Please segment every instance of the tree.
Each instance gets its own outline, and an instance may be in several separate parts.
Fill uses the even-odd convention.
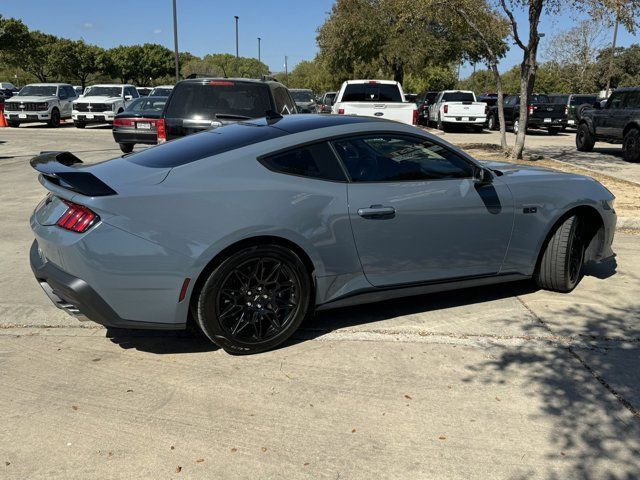
[[[77,81],[84,89],[91,77],[97,74],[100,70],[100,65],[99,60],[104,50],[94,45],[86,44],[83,40],[73,41],[64,39],[60,39],[52,46],[50,54],[51,60],[57,64],[60,76],[68,80]]]
[[[153,79],[172,74],[174,66],[174,57],[172,51],[160,45],[147,43],[142,45],[119,46],[106,51],[100,58],[99,62],[101,69],[113,77],[118,78],[123,83],[134,81],[141,86],[149,85]]]
[[[19,61],[23,52],[27,49],[30,40],[28,28],[19,20],[11,18],[4,18],[0,13],[0,59],[7,64],[16,65]]]
[[[307,88],[319,93],[336,89],[340,86],[340,81],[328,71],[327,67],[318,57],[311,61],[303,61],[297,64],[295,68],[288,75],[289,88]]]
[[[258,78],[269,73],[269,67],[263,63],[254,58],[242,57],[236,59],[235,55],[227,54],[210,54],[200,58],[195,57],[183,64],[182,72],[184,76],[188,76],[192,74],[222,77],[231,76],[250,78]]]
[[[39,31],[31,31],[25,48],[20,54],[19,65],[27,72],[31,74],[41,82],[46,82],[59,79],[61,75],[60,67],[55,58],[50,54],[52,50],[58,49],[59,38],[52,35],[46,34]]]

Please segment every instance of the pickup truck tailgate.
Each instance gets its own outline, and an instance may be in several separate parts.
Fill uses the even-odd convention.
[[[344,102],[339,105],[344,114],[349,115],[356,115],[382,118],[409,124],[413,124],[414,114],[417,106],[413,103],[391,102],[384,103],[364,102]]]
[[[530,117],[544,119],[554,119],[563,118],[565,114],[565,104],[541,103],[539,104],[533,104],[530,108]],[[531,113],[531,107],[533,110]]]
[[[445,104],[447,107],[446,112],[443,114],[447,116],[462,117],[485,117],[485,104],[477,102],[474,103],[470,102],[446,102]]]

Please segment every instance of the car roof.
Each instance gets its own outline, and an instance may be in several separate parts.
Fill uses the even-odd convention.
[[[253,120],[249,120],[242,123],[264,126],[272,126],[290,134],[330,127],[354,124],[373,123],[390,123],[390,121],[373,117],[341,115],[326,115],[304,114],[299,114],[295,115],[286,115],[281,118],[275,119],[262,118]]]
[[[90,86],[91,87],[123,87],[132,86],[134,85],[128,84],[95,84]]]
[[[198,78],[193,78],[182,80],[177,84],[187,83],[191,83],[202,84],[206,83],[210,81],[224,81],[240,83],[244,83],[265,84],[273,83],[280,84],[277,80],[273,80],[268,78],[262,79],[245,78],[231,77],[200,77]]]
[[[174,88],[174,85],[158,85],[154,87],[150,87],[153,89],[158,88]]]
[[[612,93],[625,92],[632,92],[640,90],[640,87],[636,86],[635,87],[631,86],[633,87],[620,87],[615,89]]]
[[[380,84],[397,85],[400,83],[393,80],[387,80],[367,79],[360,79],[356,80],[346,80],[345,83],[349,85],[354,84],[369,84],[370,82],[374,82]]]
[[[43,82],[42,82],[40,83],[31,83],[26,86],[71,86],[70,84],[66,83]]]

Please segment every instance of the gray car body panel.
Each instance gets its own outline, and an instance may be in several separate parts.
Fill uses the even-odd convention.
[[[102,220],[85,234],[66,231],[52,224],[63,207],[38,205],[30,222],[43,257],[66,272],[87,282],[123,319],[159,324],[185,325],[194,285],[209,263],[226,248],[257,237],[275,237],[292,243],[305,252],[313,266],[317,306],[323,308],[418,293],[531,277],[542,245],[556,221],[573,207],[588,205],[599,211],[605,225],[607,239],[612,239],[616,215],[602,206],[614,196],[591,178],[532,167],[493,163],[486,165],[500,171],[489,185],[479,186],[470,179],[383,183],[355,183],[327,181],[273,172],[256,160],[259,156],[303,144],[343,136],[388,132],[418,136],[447,147],[476,165],[481,164],[441,139],[408,125],[371,119],[345,124],[335,115],[324,128],[292,128],[289,134],[170,168],[149,168],[132,162],[136,154],[84,167],[116,191],[117,195],[97,197],[78,195],[41,178],[41,183],[55,195],[90,207]],[[359,208],[388,203],[396,208],[396,217],[388,219],[363,219],[356,213]],[[283,128],[315,122],[304,114],[287,118]],[[185,278],[191,278],[184,302],[178,299]],[[538,206],[535,214],[523,213],[523,207]],[[277,121],[271,126],[250,128],[279,128]],[[189,142],[192,136],[174,142]]]

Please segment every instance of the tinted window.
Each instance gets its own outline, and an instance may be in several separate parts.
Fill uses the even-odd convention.
[[[442,102],[471,102],[475,101],[473,93],[469,92],[447,92],[442,95]]]
[[[551,102],[550,98],[546,95],[535,94],[530,96],[530,104],[536,104],[551,103]]]
[[[97,96],[116,97],[121,97],[123,91],[122,87],[93,86],[85,93],[85,97]]]
[[[336,93],[329,93],[325,95],[325,100],[324,98],[323,104],[327,105],[331,105],[332,104],[334,99],[335,99]]]
[[[222,80],[203,83],[186,82],[176,85],[167,108],[166,117],[214,119],[216,115],[240,118],[256,118],[265,116],[266,111],[272,109],[267,85]]]
[[[172,88],[155,88],[151,91],[150,95],[159,96],[169,96],[172,91]]]
[[[334,145],[354,182],[409,181],[463,178],[471,177],[473,173],[473,166],[449,150],[427,140],[414,137],[401,137],[389,135],[362,137],[334,141]]]
[[[624,94],[622,93],[613,93],[610,98],[607,107],[609,109],[618,109],[622,108],[622,101],[623,103]]]
[[[394,84],[348,84],[345,89],[342,99],[343,102],[403,102],[398,86]]]
[[[29,85],[22,88],[18,94],[18,96],[56,96],[57,86]]]
[[[311,91],[301,90],[290,90],[291,95],[294,100],[294,101],[301,102],[310,102],[314,100],[315,98],[312,92]]]
[[[295,109],[289,95],[287,90],[283,87],[277,86],[274,90],[274,97],[276,105],[276,112],[283,114],[288,114],[295,113]]]
[[[550,98],[552,103],[557,104],[567,104],[569,96],[567,95],[556,95],[551,97]],[[573,100],[572,103],[573,105]]]
[[[632,109],[640,109],[640,91],[635,91],[627,93],[625,103],[625,108]]]
[[[587,95],[575,95],[571,97],[570,105],[572,106],[576,106],[584,104],[587,104],[592,105],[596,103],[597,99],[598,98],[594,95],[589,96]]]
[[[125,158],[137,164],[157,168],[163,168],[174,167],[253,144],[279,137],[288,133],[276,128],[251,125],[238,123],[193,135],[138,152]]]
[[[344,174],[334,154],[326,143],[320,143],[301,147],[282,153],[265,157],[259,159],[263,165],[271,170],[281,173],[335,181],[346,181]]]

